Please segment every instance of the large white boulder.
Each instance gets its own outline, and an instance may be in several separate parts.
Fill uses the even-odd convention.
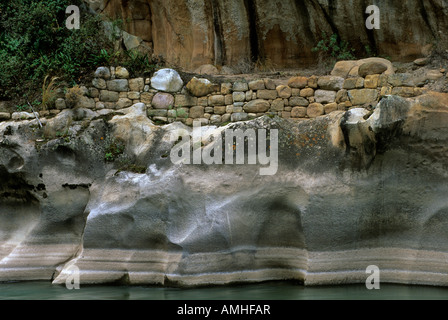
[[[183,82],[178,72],[172,69],[161,69],[155,73],[151,80],[151,85],[154,89],[167,92],[179,92],[183,86]]]

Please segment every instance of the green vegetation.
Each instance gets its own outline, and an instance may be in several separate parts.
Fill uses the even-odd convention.
[[[341,40],[338,34],[333,34],[329,37],[324,31],[322,34],[322,38],[312,50],[313,52],[317,52],[321,55],[328,58],[332,58],[338,60],[355,60],[356,58],[354,54],[355,53],[355,49],[349,47],[349,43],[345,41]]]
[[[112,162],[116,160],[119,156],[123,154],[125,149],[125,145],[115,139],[112,139],[112,140],[108,142],[106,147],[104,159],[108,162]]]
[[[131,74],[140,74],[146,72],[152,72],[160,61],[153,61],[145,54],[134,52],[125,53],[122,49],[116,50],[115,42],[121,37],[120,29],[122,22],[118,19],[106,23],[102,21],[99,15],[91,14],[82,0],[1,0],[0,5],[0,100],[13,100],[20,104],[39,99],[42,103],[41,108],[51,108],[54,98],[55,88],[60,86],[69,87],[79,84],[88,82],[93,71],[99,66],[120,65],[127,67]],[[66,8],[71,5],[77,5],[80,9],[80,29],[69,30],[66,26],[66,20],[69,16],[66,12]],[[113,32],[107,30],[109,25],[113,25]]]
[[[89,58],[100,52],[102,48],[110,46],[107,42],[107,37],[102,36],[103,31],[100,19],[85,12],[81,14],[81,27],[78,31],[66,29],[65,22],[68,16],[65,11],[68,6],[73,4],[81,7],[82,0],[50,0],[46,1],[30,0],[7,0],[0,3],[1,14],[0,19],[0,98],[13,98],[24,97],[30,99],[33,93],[40,90],[46,76],[51,77],[60,76],[62,80],[72,82],[79,81],[92,67]]]

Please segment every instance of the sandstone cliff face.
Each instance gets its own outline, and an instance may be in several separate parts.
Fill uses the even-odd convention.
[[[81,284],[115,282],[138,284],[192,285],[219,284],[241,281],[254,281],[294,279],[303,281],[309,285],[365,282],[367,265],[377,265],[381,270],[381,281],[418,284],[448,285],[446,263],[448,224],[447,220],[448,94],[432,93],[411,99],[387,95],[372,112],[362,109],[339,111],[308,121],[292,121],[264,117],[219,128],[209,126],[208,131],[218,133],[230,128],[279,129],[279,155],[278,172],[272,176],[260,176],[258,165],[174,165],[168,156],[174,144],[169,137],[171,133],[192,130],[179,123],[156,127],[146,116],[145,106],[138,104],[110,116],[87,110],[65,110],[54,118],[45,120],[46,126],[70,126],[64,137],[44,141],[36,140],[41,134],[35,120],[0,122],[0,281],[19,280],[50,280],[63,285],[75,264],[81,271]],[[126,147],[118,163],[104,161],[111,141],[121,141]],[[130,162],[146,168],[146,173],[130,172]],[[204,149],[211,142],[204,138]]]
[[[303,66],[316,62],[316,55],[310,51],[321,38],[323,30],[328,34],[337,33],[354,48],[362,51],[366,45],[379,54],[388,56],[392,59],[414,59],[427,53],[433,43],[447,43],[448,17],[448,3],[444,0],[375,1],[381,12],[381,24],[379,30],[368,30],[365,25],[368,16],[365,12],[371,2],[362,0],[338,1],[308,0],[279,0],[271,1],[249,0],[240,1],[228,0],[197,1],[151,0],[104,0],[93,3],[92,8],[113,18],[124,19],[126,31],[143,39],[156,55],[162,55],[169,61],[187,69],[193,69],[204,64],[235,66],[243,61],[267,61],[278,68]]]

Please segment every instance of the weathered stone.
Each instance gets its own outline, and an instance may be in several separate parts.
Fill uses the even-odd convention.
[[[296,107],[292,108],[290,115],[293,118],[305,118],[307,115],[307,108],[305,107]]]
[[[97,88],[91,87],[90,89],[89,87],[89,92],[88,96],[90,96],[92,98],[99,98],[99,90]]]
[[[129,84],[127,79],[118,79],[114,80],[111,80],[107,81],[107,90],[111,91],[120,92],[125,92],[129,91]]]
[[[207,103],[211,106],[221,106],[225,105],[225,97],[222,95],[213,95],[209,97],[209,102]]]
[[[233,102],[233,96],[232,94],[228,94],[226,95],[225,96],[225,105],[228,105],[233,104],[234,100]]]
[[[233,92],[232,96],[233,102],[244,102],[246,98],[245,92]]]
[[[300,97],[308,98],[309,97],[314,96],[314,89],[310,88],[307,88],[300,90],[300,94],[299,92]]]
[[[366,88],[374,89],[377,88],[378,84],[379,76],[381,75],[377,74],[372,74],[374,75],[368,75],[365,77],[364,86]]]
[[[97,68],[94,74],[94,77],[97,78],[101,78],[107,80],[109,80],[111,77],[111,73],[109,69],[110,68],[104,67],[100,67],[98,68]]]
[[[246,90],[245,96],[246,94],[246,98],[245,100],[247,101],[251,101],[253,97],[254,92],[251,90],[247,91]]]
[[[346,111],[346,103],[339,103],[337,109],[339,111]]]
[[[95,109],[95,103],[94,99],[86,97],[87,96],[80,96],[75,106],[77,108]]]
[[[348,91],[344,89],[341,90],[337,92],[335,100],[337,103],[344,102],[348,100]]]
[[[178,118],[182,118],[185,119],[189,117],[189,109],[187,108],[183,108],[181,107],[176,109],[177,115]]]
[[[311,88],[316,89],[318,88],[318,77],[314,75],[310,77],[309,77],[307,85]]]
[[[378,91],[374,89],[359,89],[357,90],[349,90],[348,93],[349,99],[353,105],[361,105],[372,102],[376,101],[378,97]]]
[[[116,108],[119,109],[123,109],[132,106],[133,104],[132,100],[131,100],[127,98],[119,98],[118,102],[116,104]]]
[[[215,91],[217,86],[207,79],[205,79],[193,77],[188,83],[186,86],[188,90],[189,90],[191,94],[197,97],[202,97],[207,95]]]
[[[393,88],[392,89],[392,95],[396,95],[404,97],[413,97],[415,96],[414,89],[413,87],[395,87]]]
[[[292,93],[292,89],[288,86],[284,85],[281,85],[276,88],[278,96],[278,97],[286,99],[289,99],[291,97]]]
[[[227,83],[222,83],[221,86],[221,94],[226,95],[230,94],[232,93],[232,89],[233,85],[231,83],[225,82]]]
[[[294,107],[295,106],[300,106],[305,107],[309,105],[309,101],[306,99],[302,97],[291,97],[289,100],[289,105]]]
[[[307,109],[307,113],[308,117],[313,118],[315,118],[319,116],[324,115],[325,112],[324,107],[322,104],[318,103],[313,103],[309,105]]]
[[[378,83],[378,87],[380,87],[387,86],[388,82],[388,75],[384,74],[382,74],[379,76]]]
[[[226,106],[216,106],[213,108],[213,112],[218,115],[222,115],[226,113]]]
[[[386,65],[387,70],[383,72],[388,75],[394,74],[394,68],[391,62],[387,60],[382,58],[373,57],[359,60],[341,61],[337,62],[332,70],[331,75],[335,76],[339,76],[344,78],[348,76],[359,77],[359,70],[360,66],[366,63],[370,63]]]
[[[343,89],[357,89],[356,84],[358,80],[358,78],[352,77],[351,78],[347,78],[344,82],[343,87]]]
[[[205,112],[204,111],[204,107],[200,106],[193,106],[195,107],[191,107],[189,113],[189,117],[195,119],[201,118],[203,117]]]
[[[388,82],[391,86],[395,87],[406,86],[412,87],[415,85],[413,76],[409,73],[399,73],[401,74],[396,74],[388,76]]]
[[[0,121],[3,121],[11,119],[11,114],[7,112],[0,112]]]
[[[249,90],[248,84],[246,82],[238,81],[234,83],[232,89],[234,91],[244,92],[248,90]]]
[[[426,74],[425,78],[428,80],[433,80],[435,81],[443,77],[443,73],[438,70],[429,70]]]
[[[382,97],[387,95],[391,95],[392,93],[392,87],[384,86],[381,88],[380,95]]]
[[[423,66],[427,65],[430,61],[431,60],[427,57],[423,58],[421,58],[414,60],[414,64],[418,66]]]
[[[167,117],[170,118],[177,118],[177,110],[176,110],[170,109],[172,110],[168,110],[167,113]]]
[[[271,107],[271,111],[273,111],[280,112],[284,110],[284,108],[285,104],[283,99],[277,99],[273,101],[272,100]]]
[[[128,92],[128,93],[127,97],[132,100],[136,100],[140,99],[140,92]]]
[[[363,64],[359,66],[358,73],[360,77],[365,77],[368,75],[377,75],[381,74],[387,70],[388,68],[385,64],[380,62],[372,61],[373,62],[368,62]]]
[[[11,116],[11,119],[16,121],[21,120],[27,120],[34,119],[36,118],[34,114],[27,112],[13,112]]]
[[[130,91],[139,92],[143,91],[144,87],[144,79],[142,78],[137,78],[133,79],[130,79],[129,82],[129,89]]]
[[[274,81],[272,79],[266,78],[264,79],[263,79],[265,87],[268,90],[274,90],[276,89],[276,85]]]
[[[178,95],[175,95],[175,106],[178,107],[184,107],[195,106],[199,103],[197,103],[197,98],[189,95],[180,94],[176,94]]]
[[[129,71],[124,67],[123,67],[120,66],[115,69],[115,77],[118,79],[128,79],[129,77]]]
[[[103,90],[105,90],[107,87],[106,80],[105,80],[101,78],[94,78],[92,81],[92,85],[96,88]]]
[[[240,112],[241,113],[233,113],[231,116],[231,121],[234,122],[244,121],[248,120],[248,115],[249,114]]]
[[[174,98],[171,94],[162,92],[158,92],[152,99],[152,100],[151,104],[153,108],[158,109],[168,109],[173,107],[174,105]]]
[[[230,122],[231,118],[231,114],[225,113],[227,114],[222,115],[221,119],[222,123]]]
[[[167,117],[168,111],[164,109],[149,109],[147,112],[148,116],[153,117]]]
[[[198,97],[198,99],[197,104],[200,106],[208,107],[206,106],[208,106],[208,102],[209,98],[206,96],[202,96],[204,97]]]
[[[258,99],[256,100],[254,100],[246,104],[243,109],[244,109],[245,112],[250,113],[254,113],[265,112],[269,110],[270,106],[269,102],[265,101],[267,100]]]
[[[151,85],[154,89],[162,91],[174,93],[175,92],[179,92],[183,86],[183,82],[178,72],[172,69],[162,69],[154,73],[154,75],[151,79]]]
[[[323,104],[335,102],[336,97],[336,93],[335,91],[325,90],[316,90],[314,95],[317,103]]]
[[[149,105],[153,102],[152,101],[154,94],[150,92],[143,92],[142,94],[141,92],[140,98],[141,102],[147,105]]]
[[[122,31],[122,33],[123,43],[126,49],[126,50],[131,51],[129,50],[137,49],[141,44],[143,40],[139,37],[128,33],[129,32]]]
[[[119,93],[114,91],[102,90],[100,92],[100,100],[103,102],[117,102],[119,98]]]
[[[292,88],[296,88],[300,89],[305,88],[308,84],[308,78],[306,77],[297,76],[290,79],[289,78],[288,85],[288,86]]]
[[[65,109],[67,108],[65,100],[61,98],[57,98],[59,99],[56,99],[55,104],[56,109],[61,110]]]
[[[258,90],[262,90],[266,89],[265,85],[264,80],[253,80],[255,81],[250,81],[248,85],[250,90],[254,90],[254,91]]]
[[[325,114],[330,114],[330,113],[338,110],[338,104],[336,103],[329,103],[331,104],[326,104],[324,107]]]
[[[275,90],[258,90],[257,93],[257,97],[258,99],[273,100],[277,98],[277,91]]]
[[[320,89],[325,90],[330,90],[337,91],[343,89],[344,79],[345,78],[333,76],[320,76],[318,80],[318,85]]]
[[[215,115],[217,114],[210,116],[210,124],[215,125],[216,125],[220,124],[222,120],[221,115]]]
[[[289,111],[284,111],[281,113],[281,117],[285,119],[290,119],[291,117],[291,112]]]
[[[105,105],[105,103],[101,102],[96,102],[95,107],[96,110],[102,110],[106,108]]]
[[[212,106],[208,107],[210,106],[208,106],[204,108],[206,114],[207,113],[214,113],[214,107]],[[199,106],[201,106],[200,103]]]
[[[196,69],[194,72],[198,74],[215,75],[219,73],[219,70],[213,65],[209,64],[205,64]]]

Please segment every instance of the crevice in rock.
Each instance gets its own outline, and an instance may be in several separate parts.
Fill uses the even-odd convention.
[[[244,3],[247,12],[249,24],[249,34],[251,54],[252,63],[264,58],[261,50],[259,42],[259,34],[257,24],[258,26],[257,20],[258,22],[256,6],[255,5],[254,0],[245,0]]]
[[[366,33],[368,40],[370,49],[372,54],[377,55],[378,53],[378,48],[376,42],[375,36],[376,30],[374,29],[372,30],[366,29]],[[365,5],[361,6],[362,11],[361,16],[367,19],[367,16],[365,12],[369,4],[367,4],[364,0],[364,4]]]
[[[218,0],[212,0],[211,3],[213,14],[214,38],[214,48],[215,58],[214,65],[222,65],[225,63],[226,59],[225,47],[224,40],[224,36],[222,27],[221,14],[219,6]]]

